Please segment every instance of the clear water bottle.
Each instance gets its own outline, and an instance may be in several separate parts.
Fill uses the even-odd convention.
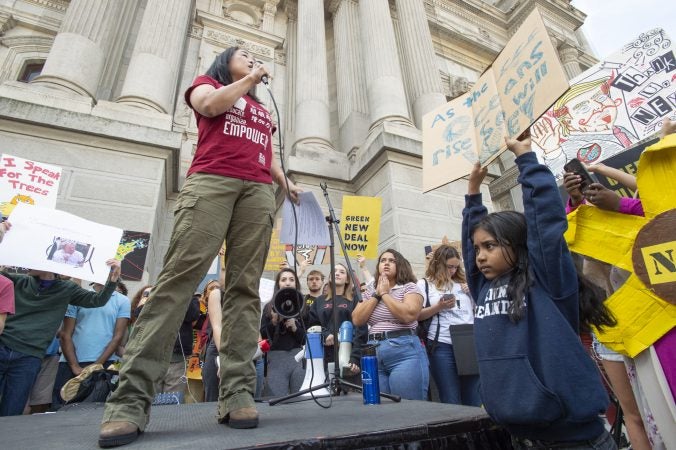
[[[376,353],[376,345],[367,345],[362,347],[361,370],[363,401],[365,405],[380,404],[378,368],[378,363]]]

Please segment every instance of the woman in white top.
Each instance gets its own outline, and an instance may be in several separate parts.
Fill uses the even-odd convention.
[[[424,278],[417,283],[424,296],[424,306],[418,317],[419,322],[432,317],[428,334],[428,346],[431,374],[437,386],[441,402],[477,406],[481,405],[478,388],[479,375],[458,375],[450,329],[450,325],[472,324],[474,320],[474,303],[469,295],[461,260],[457,249],[447,245],[442,245],[433,252]]]

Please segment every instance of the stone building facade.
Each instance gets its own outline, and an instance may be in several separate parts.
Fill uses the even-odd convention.
[[[282,152],[287,172],[305,191],[313,191],[323,205],[319,182],[327,181],[332,203],[339,211],[342,195],[380,196],[383,201],[380,248],[395,247],[410,259],[419,275],[423,268],[424,246],[445,236],[458,240],[466,181],[461,180],[424,195],[421,189],[421,117],[429,110],[467,91],[534,7],[539,7],[568,76],[573,77],[596,62],[580,29],[586,16],[563,0],[67,0],[0,0],[0,151],[64,167],[57,207],[85,218],[126,229],[153,233],[145,278],[155,280],[168,243],[174,200],[183,182],[196,145],[197,132],[194,118],[181,97],[195,76],[204,72],[217,54],[233,44],[247,49],[267,65],[274,76],[270,86],[280,112],[282,147],[275,142],[275,151]],[[503,156],[491,169],[492,183],[484,188],[497,210],[522,206],[510,156]],[[263,86],[257,93],[275,116],[272,102]]]

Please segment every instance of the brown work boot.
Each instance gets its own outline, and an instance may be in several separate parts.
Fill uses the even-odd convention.
[[[136,424],[125,421],[109,421],[111,422],[106,422],[101,425],[100,433],[98,443],[101,448],[115,447],[125,445],[130,443],[137,439],[138,436],[141,432]]]
[[[255,407],[245,407],[234,410],[229,413],[222,419],[219,422],[227,425],[232,428],[240,429],[257,428],[259,421],[258,413]]]

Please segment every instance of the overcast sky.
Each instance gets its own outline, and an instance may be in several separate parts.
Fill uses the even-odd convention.
[[[676,39],[676,1],[670,0],[573,0],[572,5],[588,15],[582,28],[598,57],[608,56],[630,41],[642,32],[658,27],[663,28],[672,40]]]

